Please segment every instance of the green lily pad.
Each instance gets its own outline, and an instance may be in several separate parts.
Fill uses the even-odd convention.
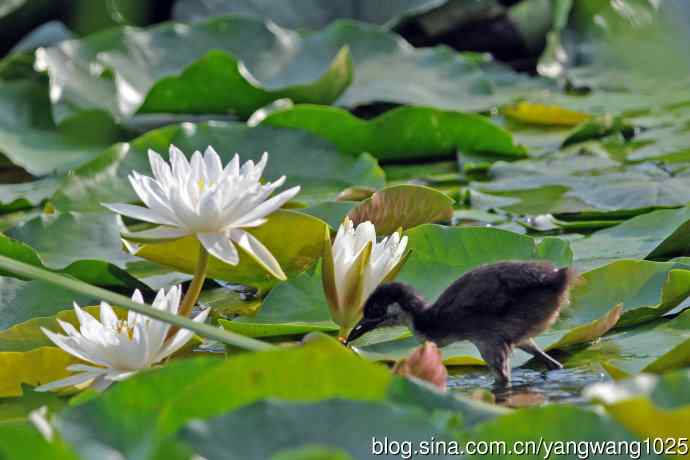
[[[624,381],[597,385],[586,390],[586,394],[596,401],[603,404],[608,414],[631,432],[637,434],[640,438],[663,439],[679,439],[687,437],[687,428],[690,423],[690,402],[687,390],[690,379],[687,370],[680,370],[660,376],[639,375]],[[681,456],[684,448],[679,445],[671,448]]]
[[[10,327],[37,317],[54,315],[63,310],[70,308],[73,302],[83,305],[93,304],[96,299],[81,295],[75,294],[71,291],[57,287],[41,281],[22,281],[12,278],[0,277],[0,330],[4,330]]]
[[[300,209],[300,212],[311,215],[320,219],[329,224],[332,229],[337,230],[349,212],[357,206],[358,202],[348,201],[325,201],[309,207]]]
[[[527,160],[515,165],[500,164],[489,171],[496,180],[489,182],[476,182],[471,186],[482,192],[513,200],[494,205],[516,214],[577,213],[596,211],[610,213],[625,211],[646,211],[656,208],[685,206],[690,200],[690,189],[685,178],[673,176],[654,167],[640,167],[608,169],[606,165],[615,166],[612,160],[600,157],[586,158],[582,156],[563,159]],[[552,172],[546,172],[546,168],[552,168]]]
[[[493,419],[510,412],[506,408],[476,400],[460,397],[452,392],[441,393],[421,382],[406,378],[395,377],[388,389],[388,400],[396,404],[413,406],[425,409],[431,413],[445,412],[458,413],[462,414],[462,428],[470,428],[479,423]]]
[[[39,431],[32,422],[24,420],[11,420],[13,421],[0,422],[0,455],[4,458],[48,458],[56,460],[76,460],[79,458],[75,453],[71,447],[67,445],[58,438],[50,442]]]
[[[121,139],[121,134],[106,117],[95,114],[85,114],[58,128],[53,121],[47,87],[31,80],[4,82],[0,86],[0,111],[4,114],[0,121],[0,151],[15,164],[23,168],[31,174],[39,176],[57,172],[63,173],[92,159],[109,145]],[[43,193],[52,181],[48,180],[35,185],[11,186],[3,186],[7,191],[14,189],[18,192],[29,187],[32,193],[24,198],[31,201],[43,198]],[[10,197],[3,197],[3,203]]]
[[[54,346],[53,342],[48,339],[46,335],[42,332],[41,328],[45,328],[54,332],[64,333],[57,321],[58,320],[66,322],[78,327],[79,323],[73,309],[69,310],[62,310],[52,316],[38,316],[0,331],[0,352],[24,352],[33,350],[41,347]],[[99,317],[99,312],[98,307],[87,307],[84,309],[95,317]]]
[[[297,448],[281,450],[273,456],[272,456],[270,460],[353,460],[351,456],[339,449],[328,448],[320,445],[308,445]]]
[[[38,255],[48,268],[55,269],[62,269],[66,266],[85,259],[100,259],[116,265],[124,266],[127,261],[134,260],[122,248],[120,233],[124,228],[118,215],[106,212],[85,214],[73,213],[66,213],[44,214],[8,231],[6,235],[22,242],[34,249],[35,253],[29,255],[29,248],[18,247],[9,251],[18,250],[26,257],[34,258]],[[6,242],[5,246],[9,246],[12,242]]]
[[[638,439],[612,418],[595,412],[588,409],[564,405],[549,405],[544,407],[522,409],[479,425],[475,429],[470,435],[472,440],[478,440],[490,442],[495,441],[506,442],[507,447],[506,451],[493,454],[494,458],[502,459],[515,458],[510,446],[515,446],[515,441],[532,441],[536,444],[543,445],[548,443],[568,441],[577,443],[584,441],[592,442],[597,441],[630,442]],[[564,458],[577,458],[577,452],[572,453]],[[656,458],[652,455],[643,455],[639,458]],[[538,455],[544,455],[543,449]],[[552,448],[557,447],[551,443]],[[553,451],[552,455],[558,452]]]
[[[291,280],[279,284],[270,291],[264,300],[261,308],[255,316],[237,318],[233,321],[219,320],[220,324],[226,329],[252,337],[264,337],[303,334],[314,331],[336,331],[340,328],[332,321],[330,312],[323,289],[320,264],[316,264],[314,267]]]
[[[576,267],[581,270],[590,270],[620,258],[641,258],[656,259],[685,253],[690,244],[690,208],[686,207],[672,210],[659,210],[635,217],[621,224],[595,233],[587,238],[573,241],[571,245],[573,252]]]
[[[66,400],[51,392],[36,392],[28,385],[24,385],[22,389],[23,393],[21,397],[11,398],[2,398],[0,405],[0,423],[10,420],[26,419],[30,412],[45,406],[51,411],[56,411],[62,408],[67,404]]]
[[[284,449],[315,443],[344,450],[355,458],[370,458],[372,454],[372,440],[395,439],[410,441],[415,443],[432,438],[449,441],[453,438],[442,421],[429,416],[425,411],[409,406],[395,406],[390,403],[336,400],[304,404],[275,401],[259,402],[219,417],[204,421],[192,422],[182,430],[181,437],[208,460],[231,459],[264,460]],[[264,427],[267,436],[257,437],[253,435],[256,426]],[[443,459],[452,459],[452,454],[438,456]]]
[[[352,65],[347,48],[321,52],[314,58],[315,49],[321,51],[321,38],[317,35],[302,37],[289,30],[269,26],[260,20],[244,16],[233,16],[213,19],[189,25],[168,23],[144,29],[128,28],[111,29],[82,39],[64,42],[54,47],[46,48],[39,53],[39,62],[46,68],[51,80],[51,91],[59,96],[53,101],[59,122],[83,110],[99,110],[107,112],[116,119],[126,119],[137,113],[223,113],[233,111],[244,117],[273,100],[287,97],[299,102],[332,103],[351,81]]]
[[[270,5],[254,0],[217,0],[211,3],[191,0],[182,0],[175,3],[173,16],[176,20],[185,21],[195,21],[210,17],[232,13],[249,15],[264,19],[268,19],[282,26],[291,28],[319,30],[334,20],[344,18],[349,18],[364,22],[390,26],[394,25],[402,19],[410,15],[422,13],[444,3],[447,0],[399,0],[378,4],[360,0],[343,2],[323,1],[311,1],[307,3],[300,1],[288,1]]]
[[[37,206],[54,194],[58,186],[58,182],[55,178],[50,177],[39,180],[15,184],[4,184],[0,185],[0,211],[5,212],[12,212]]]
[[[615,305],[622,304],[625,309],[618,326],[629,326],[655,319],[679,305],[690,295],[690,266],[680,263],[643,261],[637,260],[620,260],[582,274],[582,282],[575,286],[571,292],[571,305],[561,313],[565,320],[571,317],[577,318],[581,321],[596,319]]]
[[[338,152],[330,143],[311,134],[289,129],[262,127],[251,128],[241,123],[210,122],[203,124],[193,124],[187,123],[154,130],[126,144],[114,146],[92,162],[75,171],[57,193],[54,199],[55,206],[62,210],[102,210],[101,202],[135,201],[137,198],[126,177],[133,170],[143,174],[151,174],[146,151],[151,148],[166,157],[170,144],[174,144],[189,155],[196,150],[203,150],[209,145],[213,145],[221,156],[223,163],[229,162],[235,152],[239,153],[243,161],[251,159],[257,161],[265,150],[269,153],[269,159],[264,175],[266,180],[276,180],[283,175],[287,176],[285,187],[297,185],[302,187],[298,200],[309,202],[334,199],[340,190],[355,185],[359,185],[380,188],[384,182],[383,172],[369,155],[361,155],[357,158]]]
[[[115,449],[128,458],[136,453],[145,457],[152,455],[183,425],[193,419],[217,416],[262,399],[279,398],[286,400],[311,401],[332,398],[344,398],[356,400],[383,400],[391,378],[390,372],[383,367],[369,363],[359,358],[332,339],[321,338],[303,346],[239,355],[226,360],[207,358],[179,360],[161,369],[145,372],[117,385],[108,391],[80,405],[62,412],[59,416],[60,433],[83,455],[96,449]],[[136,420],[130,415],[137,412]]]
[[[378,102],[433,107],[440,109],[473,112],[487,111],[520,98],[529,98],[531,94],[536,94],[553,85],[550,81],[538,78],[530,78],[515,72],[487,56],[472,53],[460,54],[445,46],[414,48],[399,36],[376,26],[341,20],[320,31],[322,52],[330,54],[345,45],[349,46],[355,70],[352,83],[336,102],[339,106],[354,107]]]
[[[0,397],[22,396],[22,384],[28,384],[36,386],[67,377],[72,374],[65,368],[78,361],[77,359],[57,347],[44,347],[26,352],[0,352]]]
[[[323,236],[326,225],[323,221],[295,211],[279,210],[269,216],[266,224],[246,230],[259,239],[274,256],[288,276],[293,276],[305,270],[321,257],[323,250]],[[198,254],[199,241],[193,236],[161,243],[138,245],[132,254],[141,257],[186,273],[194,273]],[[278,281],[260,265],[240,249],[240,263],[235,267],[210,256],[207,277],[258,287],[264,289],[273,285]]]
[[[436,157],[458,151],[465,152],[498,154],[516,158],[524,157],[524,149],[514,143],[509,133],[494,124],[488,119],[479,115],[444,111],[422,107],[400,107],[370,120],[362,120],[340,108],[311,105],[302,105],[283,110],[274,111],[261,122],[268,125],[303,129],[330,140],[342,151],[353,154],[368,152],[377,158],[384,160],[415,158],[427,156]]]
[[[53,223],[47,223],[42,217],[29,221],[27,225],[37,224],[30,228],[19,227],[17,232],[10,231],[9,233],[39,245],[43,252],[39,253],[29,245],[17,240],[0,235],[0,254],[38,267],[69,275],[91,284],[116,287],[129,287],[146,288],[146,286],[124,270],[103,260],[97,260],[77,259],[84,256],[82,252],[74,248],[69,248],[70,240],[75,236],[73,224],[77,224],[83,220],[78,216],[67,216],[61,223],[71,231],[51,233]],[[106,227],[97,225],[90,227],[86,225],[81,229],[87,232],[100,228],[106,232]],[[43,256],[53,263],[52,267],[45,264]],[[90,233],[98,238],[103,238],[104,234]],[[65,246],[46,247],[53,244],[63,243]],[[66,266],[62,264],[76,258]],[[114,256],[111,260],[116,260],[120,257]],[[46,224],[41,228],[37,223]],[[84,242],[89,241],[85,237]],[[66,249],[65,253],[60,252]]]
[[[406,230],[422,224],[450,220],[453,212],[452,206],[453,200],[446,195],[432,188],[414,185],[398,185],[385,188],[376,192],[369,198],[362,202],[347,214],[355,225],[370,220],[375,226],[378,235],[388,235],[400,229]]]
[[[622,373],[619,375],[630,375],[640,372],[647,372],[660,373],[684,367],[690,366],[690,311],[687,311],[672,319],[663,318],[650,323],[605,337],[605,338],[593,348],[602,352],[599,360],[609,368]]]
[[[261,306],[261,300],[254,297],[247,298],[244,294],[231,288],[222,287],[203,290],[197,303],[201,306],[212,308],[212,316],[231,317],[236,315],[245,316],[254,315]]]

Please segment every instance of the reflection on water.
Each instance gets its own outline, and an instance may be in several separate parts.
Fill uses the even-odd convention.
[[[610,380],[609,376],[604,372],[585,367],[579,367],[552,371],[540,371],[527,368],[516,368],[512,370],[512,385],[508,388],[500,388],[493,385],[494,379],[490,372],[477,368],[471,368],[467,370],[452,369],[449,376],[448,385],[449,390],[460,395],[477,397],[478,390],[492,393],[497,403],[515,407],[521,407],[556,402],[583,403],[587,401],[581,397],[582,389],[591,384]]]

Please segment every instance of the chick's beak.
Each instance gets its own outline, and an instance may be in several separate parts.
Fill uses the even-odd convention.
[[[345,344],[348,344],[358,338],[362,336],[368,332],[376,328],[382,321],[382,319],[376,318],[362,318],[352,330],[347,338]]]

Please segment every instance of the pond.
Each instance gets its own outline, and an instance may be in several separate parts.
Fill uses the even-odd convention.
[[[512,373],[512,383],[510,387],[504,388],[495,386],[493,376],[488,372],[480,368],[474,367],[466,369],[460,368],[454,368],[449,372],[448,389],[455,394],[471,397],[477,394],[478,390],[484,390],[490,392],[495,397],[496,403],[513,407],[520,407],[556,403],[564,403],[583,404],[589,402],[581,396],[583,388],[594,383],[612,380],[605,372],[584,366],[546,372],[527,368],[513,368]]]

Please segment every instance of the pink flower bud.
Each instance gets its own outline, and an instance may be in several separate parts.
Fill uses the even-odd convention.
[[[426,342],[410,354],[408,358],[398,361],[392,371],[398,375],[415,377],[431,383],[439,388],[440,390],[445,391],[447,384],[447,370],[443,363],[442,354],[436,345],[431,342]]]

